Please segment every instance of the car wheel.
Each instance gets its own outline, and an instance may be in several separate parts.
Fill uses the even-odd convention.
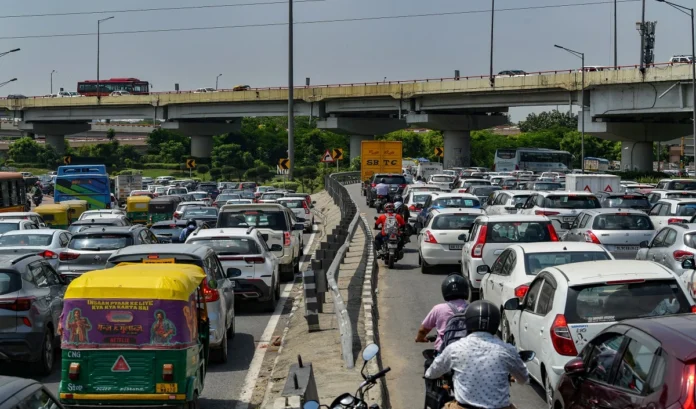
[[[190,400],[186,405],[187,409],[199,409],[198,393],[196,392],[194,392],[191,402]]]
[[[504,342],[509,343],[510,343],[511,339],[511,333],[508,319],[507,318],[504,311],[502,312],[501,327],[501,338]]]
[[[287,268],[283,268],[280,270],[279,277],[280,275],[280,280],[284,282],[290,282],[294,281],[294,274],[293,269],[289,266],[285,267]]]
[[[236,315],[232,317],[232,321],[230,326],[227,331],[227,336],[228,340],[233,340],[236,334]]]
[[[213,350],[216,356],[215,361],[219,363],[226,363],[228,359],[228,349],[227,342],[228,344],[227,332],[223,333],[223,338],[220,347]]]
[[[423,261],[419,252],[418,259],[418,264],[419,266],[423,266]]]
[[[424,274],[430,274],[431,270],[431,268],[425,264],[425,262],[424,261],[421,265],[421,273]]]
[[[263,305],[264,310],[268,312],[274,312],[276,308],[278,301],[278,292],[280,292],[276,289],[280,286],[274,284],[272,289],[271,287],[270,295],[270,299],[264,302]]]
[[[478,300],[479,298],[479,294],[477,290],[474,290],[474,288],[470,280],[467,278],[469,288],[469,292],[467,300],[469,303],[473,303],[473,302]]]
[[[547,406],[547,408],[552,409],[553,409],[553,400],[554,390],[547,373],[545,373],[544,376],[544,383],[545,395]]]
[[[300,266],[299,257],[296,259],[295,260],[293,270],[293,274],[295,275],[300,274]]]
[[[40,359],[34,365],[34,372],[41,375],[48,375],[52,373],[54,362],[55,357],[54,350],[54,340],[53,333],[50,328],[47,328],[45,332],[44,337],[41,353]]]

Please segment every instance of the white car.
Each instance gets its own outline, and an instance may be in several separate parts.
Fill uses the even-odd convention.
[[[417,219],[418,213],[426,202],[428,198],[430,198],[432,194],[439,194],[435,192],[425,190],[423,191],[412,191],[405,195],[404,196],[404,205],[408,206],[409,212],[409,218],[408,222],[414,225]]]
[[[155,183],[164,184],[174,180],[176,179],[172,176],[160,176],[155,179]]]
[[[46,229],[34,229],[30,230],[14,230],[0,235],[0,254],[9,254],[16,255],[32,253],[43,257],[56,271],[59,264],[59,256],[61,252],[66,251],[72,234],[66,230]]]
[[[689,223],[692,216],[696,214],[696,199],[662,199],[653,205],[649,213],[650,218],[656,230],[658,230],[672,223]]]
[[[298,222],[304,223],[304,231],[307,233],[312,232],[314,221],[314,216],[304,197],[298,197],[285,197],[274,200],[276,202],[292,210],[296,217]],[[258,202],[264,202],[263,200]]]
[[[186,202],[182,202],[178,204],[173,215],[173,219],[180,219],[183,214],[187,208],[202,207],[208,207],[205,201],[188,201]]]
[[[418,243],[419,261],[423,275],[431,272],[433,266],[450,265],[458,267],[464,242],[469,233],[470,229],[477,217],[485,214],[482,209],[462,208],[444,208],[432,210],[426,220],[424,228],[420,230],[417,239]]]
[[[455,176],[446,174],[434,174],[429,177],[427,183],[438,186],[444,190],[451,190],[454,186],[456,178]]]
[[[494,200],[487,205],[485,209],[487,214],[492,215],[497,215],[516,214],[518,211],[524,204],[531,195],[535,193],[534,191],[520,190],[501,190],[495,192],[496,194]]]
[[[115,96],[120,96],[131,95],[130,92],[126,91],[114,91],[112,92],[111,92],[110,96],[117,97]]]
[[[449,193],[451,189],[442,189],[439,185],[420,183],[422,184],[415,184],[407,185],[402,194],[403,197],[406,197],[408,194],[416,192],[426,192],[430,193],[437,192],[445,192]]]
[[[619,321],[633,318],[668,315],[693,312],[693,304],[683,285],[670,270],[654,262],[630,260],[613,260],[566,264],[544,269],[533,280],[526,295],[520,303],[519,298],[512,298],[505,303],[505,316],[509,324],[511,340],[518,350],[533,350],[536,354],[534,359],[526,363],[530,376],[544,388],[549,408],[554,400],[554,392],[567,362],[577,356],[579,351],[602,330]]]
[[[204,191],[196,191],[192,192],[189,192],[189,194],[193,195],[196,200],[196,201],[200,201],[205,202],[207,206],[212,206],[213,202],[213,200],[209,193]]]
[[[101,217],[114,215],[117,216],[119,215],[126,216],[126,212],[122,210],[118,209],[100,209],[98,210],[89,210],[82,213],[78,219],[79,220],[88,219],[97,217]]]
[[[493,185],[491,181],[483,179],[463,179],[458,182],[457,186],[452,189],[452,193],[469,193],[471,186],[488,186]]]
[[[546,216],[554,223],[554,227],[560,234],[566,232],[562,227],[563,223],[573,223],[578,214],[584,210],[589,209],[601,208],[601,204],[594,194],[584,191],[580,192],[570,191],[537,191],[527,200],[518,213],[530,215],[541,215]]]
[[[504,249],[513,244],[560,241],[549,219],[544,216],[516,215],[499,215],[497,216],[482,216],[477,218],[463,247],[461,254],[461,267],[463,277],[468,280],[469,288],[469,301],[474,301],[478,299],[481,280],[488,271],[487,266],[491,266]]]
[[[589,243],[544,242],[546,243],[527,243],[511,245],[505,249],[490,267],[481,280],[480,298],[490,301],[500,308],[504,317],[503,304],[514,296],[522,300],[529,288],[529,284],[540,271],[546,268],[564,264],[602,260],[614,260],[612,256],[605,248],[600,245]],[[501,326],[501,336],[503,340],[509,341],[509,326]]]
[[[647,195],[649,203],[653,204],[663,199],[689,199],[696,198],[696,191],[690,190],[689,191],[683,190],[676,191],[674,190],[662,190],[652,189]],[[627,191],[634,186],[641,186],[639,185],[629,185],[625,187]]]
[[[188,194],[188,189],[184,187],[173,187],[169,186],[171,187],[167,187],[165,195],[173,195]]]
[[[37,213],[33,212],[8,212],[0,214],[0,220],[28,220],[33,222],[40,228],[45,228],[46,225],[41,215]]]
[[[242,204],[252,204],[253,202],[253,200],[249,199],[230,199],[225,202],[225,205]]]
[[[211,93],[216,92],[218,91],[214,88],[210,87],[205,87],[201,88],[197,88],[193,93]]]
[[[432,196],[432,200],[430,204],[430,209],[441,208],[480,208],[481,204],[478,197],[467,193],[443,193]]]
[[[22,230],[39,229],[39,226],[30,220],[26,220],[14,219],[6,220],[0,219],[0,234],[18,230]]]
[[[279,259],[272,252],[277,251],[282,251],[282,245],[276,243],[269,247],[261,232],[252,226],[248,228],[228,228],[199,230],[188,237],[185,243],[209,246],[214,250],[224,270],[224,276],[232,280],[235,295],[235,299],[252,300],[261,302],[267,311],[274,311],[280,297]]]

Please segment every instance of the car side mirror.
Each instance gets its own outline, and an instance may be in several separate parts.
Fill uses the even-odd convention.
[[[584,374],[585,372],[584,362],[581,357],[577,357],[567,362],[564,366],[564,370],[567,375],[575,376]]]
[[[477,273],[482,275],[486,274],[490,272],[490,270],[489,266],[485,265],[481,265],[477,267]]]
[[[503,306],[504,310],[508,310],[512,311],[519,310],[520,308],[520,302],[518,298],[512,298],[505,302]]]
[[[529,350],[523,350],[518,353],[523,362],[528,362],[534,359],[536,355],[537,354],[533,351]]]
[[[458,236],[458,240],[463,241],[467,241],[467,234],[465,233],[463,233]]]
[[[282,251],[283,249],[283,247],[279,244],[273,244],[272,246],[271,244],[270,250],[274,252],[277,251]]]
[[[561,229],[566,230],[570,230],[571,228],[571,224],[567,222],[562,222],[561,225]]]
[[[693,258],[688,258],[684,260],[683,260],[681,264],[683,269],[691,270],[695,268],[694,267],[695,263]]]
[[[648,248],[649,246],[649,242],[647,241],[643,241],[639,243],[639,247],[642,248]]]

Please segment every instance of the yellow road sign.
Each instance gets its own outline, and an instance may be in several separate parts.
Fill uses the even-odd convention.
[[[63,157],[63,163],[66,165],[70,165],[72,161],[72,157],[68,155]]]
[[[195,159],[187,159],[186,162],[186,166],[188,169],[192,169],[196,167],[196,164]]]
[[[280,158],[278,162],[278,167],[282,170],[286,170],[290,169],[290,160],[286,158]]]
[[[434,154],[439,157],[444,157],[444,149],[440,147],[436,147],[434,150]]]
[[[344,159],[343,154],[343,149],[341,148],[334,148],[336,149],[332,149],[332,158],[335,160],[342,160]]]

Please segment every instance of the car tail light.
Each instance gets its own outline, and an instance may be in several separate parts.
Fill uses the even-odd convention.
[[[79,254],[78,253],[66,252],[61,252],[59,255],[59,260],[62,261],[74,260],[78,258],[79,256]]]
[[[486,241],[487,229],[487,225],[483,225],[480,229],[479,235],[476,243],[472,249],[471,256],[474,258],[482,258],[483,251]]]
[[[689,221],[684,219],[678,218],[669,218],[668,220],[668,224],[679,223],[685,223]]]
[[[302,201],[303,209],[304,207],[305,214],[310,214],[310,211],[306,201]]]
[[[398,238],[396,234],[392,234],[389,236],[389,240],[397,240]]]
[[[546,216],[558,215],[559,213],[560,212],[547,211],[539,210],[535,210],[535,215]]]
[[[289,232],[284,232],[283,237],[284,235],[284,246],[287,247],[291,245],[291,233]]]
[[[401,184],[398,186],[402,189],[405,189],[407,185],[408,184]]]
[[[459,188],[458,193],[465,193],[468,192],[464,189],[460,189]]]
[[[577,356],[577,351],[569,330],[565,316],[561,314],[557,314],[550,329],[551,340],[555,350],[557,353],[563,356]]]
[[[22,298],[10,299],[0,299],[0,309],[10,310],[15,311],[27,311],[31,309],[32,304],[36,297],[20,297]]]
[[[77,380],[79,379],[80,369],[80,365],[79,363],[71,362],[69,368],[69,379],[73,380]]]
[[[26,326],[31,328],[32,327],[32,323],[31,322],[27,317],[23,317],[22,320],[23,324]]]
[[[584,236],[585,242],[597,244],[601,244],[601,243],[597,237],[593,232],[588,230],[588,231],[585,232]]]
[[[372,183],[371,186],[372,188],[376,187],[376,183]]]
[[[692,305],[691,307],[691,311],[692,313],[696,313],[696,305]]]
[[[556,232],[554,227],[550,224],[547,225],[547,230],[549,234],[551,241],[556,241],[554,242],[560,241],[558,236]]]
[[[56,259],[58,258],[58,254],[50,250],[46,250],[38,254],[40,256],[47,259]]]
[[[409,208],[410,211],[415,211],[417,209],[415,205],[410,205]]]
[[[529,289],[529,285],[528,284],[524,284],[517,287],[514,290],[515,297],[516,297],[520,299],[524,298]]]
[[[245,257],[243,258],[246,263],[251,264],[261,264],[265,263],[265,259],[264,257],[254,256],[252,257]]]
[[[693,258],[694,254],[690,252],[682,250],[677,250],[673,252],[673,256],[676,261],[681,262],[686,259],[689,258]]]
[[[696,391],[695,385],[696,377],[696,365],[692,364],[690,365],[686,365],[684,369],[683,384],[683,392],[682,396],[683,400],[682,409],[696,409],[696,399],[695,395]]]
[[[162,377],[163,381],[169,382],[173,381],[173,374],[174,368],[173,364],[164,364],[162,368]]]
[[[424,242],[429,243],[435,243],[436,245],[437,241],[435,237],[434,237],[430,231],[426,231],[425,234],[425,238]]]
[[[175,219],[179,219],[181,216],[181,214],[176,212],[173,214],[173,218]]]
[[[210,288],[207,283],[207,279],[206,278],[203,282],[203,292],[205,303],[218,301],[220,297],[218,291]]]

